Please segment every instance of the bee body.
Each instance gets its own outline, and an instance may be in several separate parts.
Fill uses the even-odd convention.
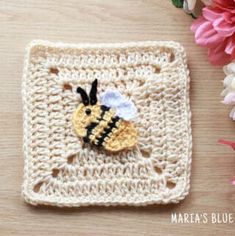
[[[137,134],[136,130],[134,126],[131,122],[127,121],[116,115],[115,110],[107,106],[99,104],[96,100],[93,104],[84,104],[80,104],[73,114],[73,119],[72,119],[75,130],[79,137],[81,137],[84,142],[92,144],[98,147],[102,147],[107,150],[114,152],[119,151],[126,148],[129,148],[135,145],[137,141]],[[82,100],[85,100],[84,96]]]

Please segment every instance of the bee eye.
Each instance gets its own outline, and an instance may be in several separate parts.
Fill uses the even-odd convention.
[[[87,108],[85,111],[86,114],[89,115],[91,114],[91,109]]]

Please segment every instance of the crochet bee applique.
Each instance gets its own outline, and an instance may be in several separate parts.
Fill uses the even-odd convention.
[[[81,137],[84,142],[92,144],[98,147],[102,147],[108,151],[115,152],[135,146],[137,143],[137,131],[134,125],[130,120],[135,117],[137,111],[134,103],[124,98],[118,91],[114,90],[108,90],[101,96],[101,100],[99,103],[97,100],[97,83],[98,83],[97,79],[93,81],[89,96],[88,95],[85,90],[80,87],[77,88],[77,93],[81,94],[82,102],[77,108],[73,114],[72,121],[76,132],[79,137]]]

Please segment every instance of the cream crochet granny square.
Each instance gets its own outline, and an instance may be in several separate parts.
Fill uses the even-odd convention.
[[[189,76],[184,48],[175,42],[139,42],[108,44],[73,44],[53,43],[45,41],[33,41],[27,49],[23,79],[24,140],[24,151],[25,161],[23,191],[23,195],[26,201],[34,205],[41,204],[61,206],[108,205],[137,205],[176,203],[185,198],[189,191],[191,156],[192,147],[189,99]],[[78,85],[88,91],[93,80],[99,80],[97,97],[99,101],[100,94],[108,88],[114,88],[134,102],[138,113],[134,123],[138,133],[138,143],[133,148],[114,153],[95,148],[91,145],[85,145],[76,134],[72,122],[72,117],[75,110],[81,102],[81,98],[76,92]]]

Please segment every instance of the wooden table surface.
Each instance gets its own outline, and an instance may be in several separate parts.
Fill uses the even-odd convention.
[[[228,117],[229,108],[220,103],[221,99],[222,81],[224,75],[221,68],[210,65],[207,59],[206,50],[195,45],[193,35],[189,29],[192,18],[173,6],[170,0],[159,1],[155,0],[50,0],[0,0],[0,102],[0,147],[1,151],[0,170],[0,235],[61,235],[103,235],[123,235],[127,236],[150,235],[208,235],[235,235],[235,224],[172,224],[171,219],[171,213],[191,213],[232,212],[235,222],[235,188],[228,183],[235,173],[235,164],[234,151],[226,147],[216,144],[219,137],[235,140],[235,125]],[[24,50],[27,43],[34,39],[42,39],[75,43],[82,42],[116,42],[150,40],[175,40],[183,44],[188,54],[188,61],[191,72],[191,96],[193,139],[193,157],[190,195],[178,205],[158,206],[150,206],[141,208],[129,207],[86,207],[74,209],[63,209],[43,207],[32,207],[25,203],[21,197],[21,190],[23,167],[22,140],[22,123],[21,84]]]

